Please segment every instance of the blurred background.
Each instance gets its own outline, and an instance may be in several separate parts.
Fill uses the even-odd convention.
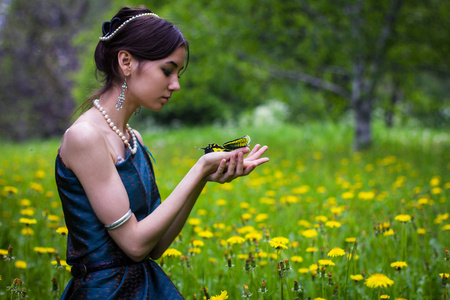
[[[256,126],[273,122],[304,124],[314,121],[352,124],[354,131],[354,148],[367,148],[372,142],[371,124],[378,121],[388,128],[402,126],[448,129],[450,124],[449,87],[450,66],[448,56],[450,52],[450,2],[439,0],[420,1],[416,0],[335,0],[226,0],[120,1],[92,0],[0,0],[0,139],[18,141],[60,136],[70,124],[72,113],[100,85],[95,76],[93,53],[104,21],[109,21],[121,6],[145,5],[180,28],[190,43],[190,60],[188,69],[181,79],[182,91],[175,94],[169,105],[161,112],[142,111],[133,121],[133,125],[142,130],[151,126],[200,126],[206,124],[234,124],[238,126]]]

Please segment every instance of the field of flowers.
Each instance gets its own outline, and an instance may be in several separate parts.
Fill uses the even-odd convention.
[[[220,143],[249,133],[253,143],[268,144],[270,161],[246,177],[229,184],[208,184],[196,205],[183,231],[159,262],[187,299],[375,299],[448,299],[450,264],[450,133],[420,129],[384,129],[381,125],[374,128],[374,146],[370,151],[352,152],[352,129],[347,125],[311,124],[302,127],[281,126],[253,128],[243,132],[236,128],[206,128],[157,131],[143,134],[146,143],[156,160],[156,175],[162,197],[166,197],[202,153],[198,148],[212,142]],[[51,140],[16,144],[2,143],[0,147],[0,256],[0,299],[18,299],[25,296],[31,299],[58,299],[71,276],[65,260],[66,238],[67,231],[54,181],[54,161],[59,141]]]

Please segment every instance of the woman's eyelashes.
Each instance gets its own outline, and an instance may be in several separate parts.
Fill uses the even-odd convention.
[[[162,68],[162,70],[165,75],[166,76],[168,77],[174,73],[169,69],[165,68]]]

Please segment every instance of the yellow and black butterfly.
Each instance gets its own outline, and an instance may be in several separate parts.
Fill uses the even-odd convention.
[[[230,151],[234,150],[238,148],[246,147],[250,144],[251,140],[250,136],[246,135],[237,139],[226,142],[221,146],[215,143],[210,144],[209,143],[207,147],[201,149],[205,150],[205,154],[213,152],[217,152]]]

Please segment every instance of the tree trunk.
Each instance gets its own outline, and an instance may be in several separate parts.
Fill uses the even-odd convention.
[[[357,152],[358,151],[368,148],[372,144],[371,125],[371,120],[372,106],[370,100],[368,98],[370,85],[364,82],[365,67],[362,59],[358,58],[357,59],[353,67],[353,72],[352,89],[351,100],[353,108],[355,120],[354,127],[355,125],[354,148]]]
[[[356,102],[354,107],[355,121],[355,131],[354,150],[358,151],[366,149],[370,146],[372,142],[371,125],[371,118],[372,108],[369,99],[361,99]]]

